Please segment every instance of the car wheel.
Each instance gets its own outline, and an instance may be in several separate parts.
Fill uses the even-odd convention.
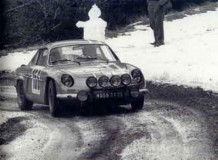
[[[133,100],[135,101],[132,101],[131,106],[133,111],[134,110],[141,110],[143,108],[144,104],[144,95],[143,94],[141,95],[137,98]]]
[[[50,113],[53,117],[58,117],[60,114],[59,104],[57,99],[56,96],[56,89],[54,81],[50,80],[52,81],[49,81],[48,88],[48,101]]]
[[[17,91],[17,97],[18,105],[21,110],[31,110],[32,108],[33,102],[30,101],[26,98],[23,85],[23,81],[18,81],[16,89]]]

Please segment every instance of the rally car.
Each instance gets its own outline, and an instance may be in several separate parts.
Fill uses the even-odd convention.
[[[39,48],[34,56],[28,65],[21,65],[15,72],[15,85],[17,93],[18,104],[21,110],[28,110],[32,109],[33,102],[34,103],[44,104],[49,106],[51,115],[55,117],[59,115],[62,101],[77,101],[83,104],[87,102],[95,104],[91,102],[97,102],[101,101],[106,102],[113,102],[118,105],[127,104],[131,104],[132,109],[137,110],[142,109],[144,102],[144,93],[148,91],[145,87],[145,82],[144,77],[140,69],[132,65],[126,63],[122,63],[116,55],[108,45],[102,42],[97,41],[75,40],[70,41],[61,41],[48,44]]]

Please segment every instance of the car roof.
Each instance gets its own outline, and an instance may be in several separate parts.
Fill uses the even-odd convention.
[[[59,41],[51,43],[49,43],[46,45],[44,46],[51,49],[52,48],[63,46],[70,45],[86,44],[105,44],[105,43],[100,41],[94,40],[84,40],[80,39],[82,40],[69,40]]]

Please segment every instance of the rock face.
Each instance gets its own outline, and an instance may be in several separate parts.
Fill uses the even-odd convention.
[[[87,40],[95,40],[104,41],[105,39],[105,30],[107,26],[107,22],[100,18],[101,14],[101,11],[96,4],[94,4],[88,13],[89,19],[89,20],[84,22],[82,21],[78,21],[76,25],[78,28],[82,28],[84,29],[84,33],[83,38]]]

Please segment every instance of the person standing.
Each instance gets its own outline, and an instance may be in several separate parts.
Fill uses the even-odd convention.
[[[170,4],[172,8],[171,0],[147,0],[148,7],[148,11],[150,26],[152,29],[154,33],[154,37],[155,41],[152,43],[150,43],[156,47],[163,45],[164,45],[164,24],[163,26],[164,17],[166,10],[169,9]]]

